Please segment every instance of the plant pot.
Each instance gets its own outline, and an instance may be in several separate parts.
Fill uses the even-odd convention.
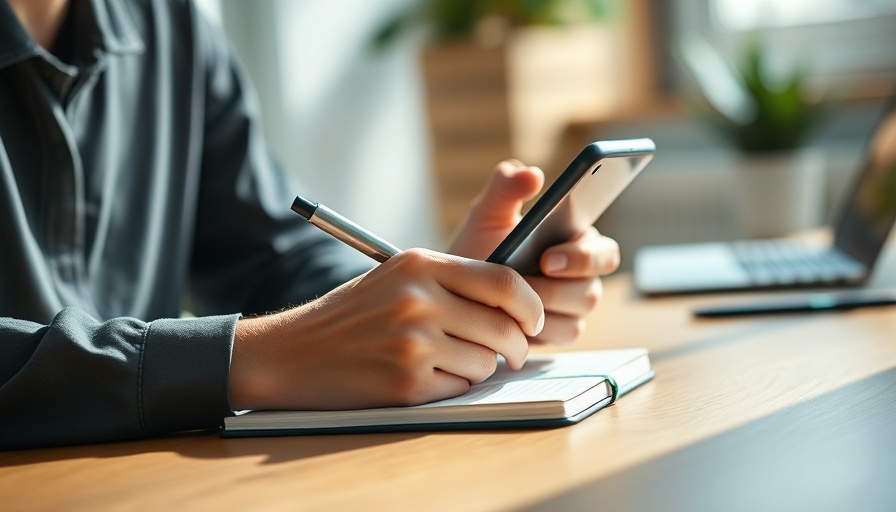
[[[818,226],[823,222],[826,185],[825,163],[822,152],[816,149],[802,149],[793,151],[746,155],[740,160],[734,181],[737,212],[743,236],[750,238],[766,238],[783,236]]]

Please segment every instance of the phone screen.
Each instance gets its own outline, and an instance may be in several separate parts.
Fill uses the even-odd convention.
[[[489,257],[486,261],[508,265],[524,275],[540,274],[540,255],[549,247],[571,240],[589,228],[615,199],[644,168],[652,158],[655,151],[655,144],[650,138],[600,141],[587,145],[551,185]]]

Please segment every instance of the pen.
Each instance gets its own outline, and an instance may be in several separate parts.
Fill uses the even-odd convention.
[[[313,202],[301,197],[297,196],[292,204],[291,209],[328,234],[381,263],[402,251],[398,248],[357,224],[322,204]]]
[[[849,293],[847,294],[822,294],[784,300],[718,306],[699,308],[693,311],[694,315],[700,317],[718,317],[744,315],[769,314],[807,312],[820,312],[838,310],[849,310],[864,307],[896,305],[896,294],[890,293]]]

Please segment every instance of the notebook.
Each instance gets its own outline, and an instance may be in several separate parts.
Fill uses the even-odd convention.
[[[474,385],[462,396],[416,406],[332,411],[252,411],[225,419],[221,431],[222,437],[239,437],[406,431],[502,429],[558,427],[577,423],[654,377],[646,349],[624,349],[619,350],[586,351],[531,355],[521,370],[513,371],[501,359],[495,373],[484,382]]]
[[[646,295],[776,288],[859,286],[867,281],[896,219],[896,95],[890,100],[869,141],[863,166],[835,222],[834,243],[824,245],[778,239],[650,246],[639,249],[634,256],[634,279],[636,288]]]

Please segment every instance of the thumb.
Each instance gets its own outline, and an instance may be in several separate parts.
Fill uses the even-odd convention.
[[[519,221],[520,210],[524,202],[535,196],[542,187],[544,180],[544,174],[538,167],[526,166],[517,160],[506,160],[498,164],[485,187],[476,198],[470,212],[470,220],[482,228],[489,227],[502,228],[515,225]]]

